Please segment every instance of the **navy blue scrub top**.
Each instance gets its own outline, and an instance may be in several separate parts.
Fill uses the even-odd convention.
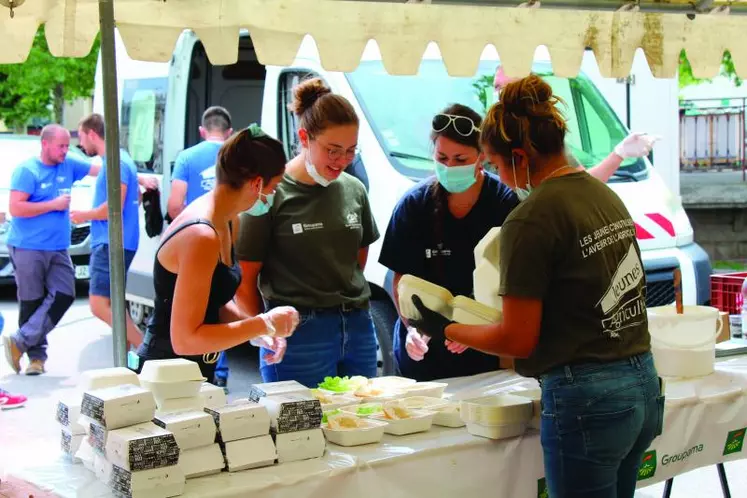
[[[473,298],[474,248],[491,228],[502,225],[508,215],[519,203],[517,196],[493,174],[485,173],[485,178],[479,198],[465,218],[456,219],[445,204],[439,214],[440,221],[435,219],[436,206],[431,189],[434,178],[424,180],[408,191],[398,203],[389,222],[379,259],[380,263],[396,273],[413,275],[446,288],[455,296],[462,295]],[[394,343],[395,353],[402,374],[420,381],[476,374],[499,369],[499,358],[470,349],[462,354],[454,354],[448,351],[443,343],[428,342],[429,350],[422,361],[416,362],[409,358],[405,349],[406,327],[398,319],[394,332]]]

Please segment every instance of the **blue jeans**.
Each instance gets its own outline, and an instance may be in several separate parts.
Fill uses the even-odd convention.
[[[111,278],[109,264],[109,244],[102,244],[95,247],[91,250],[90,261],[90,271],[89,294],[102,297],[111,298],[110,284]],[[125,279],[127,278],[127,274],[137,251],[124,250]]]
[[[661,434],[665,399],[660,392],[659,381],[650,351],[624,360],[605,363],[586,363],[556,368],[541,376],[542,402],[541,439],[548,490],[551,498],[630,498],[634,496],[639,465],[643,455],[657,435]]]
[[[264,382],[295,380],[310,388],[314,388],[328,376],[346,376],[360,375],[368,377],[375,377],[377,364],[376,355],[377,343],[372,319],[369,310],[358,309],[347,312],[310,310],[301,315],[300,324],[292,336],[287,339],[287,350],[283,359],[279,364],[267,365],[262,356],[270,352],[262,348],[260,352],[260,370]]]
[[[216,365],[215,372],[215,377],[220,379],[227,380],[229,372],[228,362],[227,359],[227,355],[225,351],[220,353],[218,361]]]

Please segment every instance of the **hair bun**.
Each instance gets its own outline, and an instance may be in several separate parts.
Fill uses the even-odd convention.
[[[556,98],[553,95],[552,87],[540,77],[534,74],[533,74],[514,82],[510,83],[502,90],[500,100],[507,112],[512,113],[518,116],[535,116],[547,114],[549,108],[555,105]]]
[[[317,100],[327,94],[331,94],[331,89],[326,85],[322,79],[318,78],[314,78],[301,82],[294,90],[294,99],[291,105],[291,110],[298,116],[303,115],[306,111],[312,107]]]

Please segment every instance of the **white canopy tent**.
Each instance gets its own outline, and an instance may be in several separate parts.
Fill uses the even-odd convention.
[[[109,178],[119,178],[117,86],[114,52],[114,25],[120,32],[130,57],[146,61],[169,61],[179,34],[190,28],[201,38],[212,64],[231,64],[237,61],[240,29],[249,29],[259,61],[267,65],[290,65],[305,34],[311,35],[316,41],[324,68],[335,71],[352,71],[357,65],[366,43],[373,38],[380,47],[387,72],[397,75],[415,74],[428,42],[437,42],[450,75],[473,76],[485,45],[494,44],[507,74],[520,77],[529,73],[536,47],[544,44],[551,54],[553,69],[558,76],[573,77],[578,73],[585,48],[593,49],[603,77],[627,77],[637,48],[643,48],[654,77],[668,77],[677,75],[680,51],[684,48],[696,77],[714,77],[719,71],[723,51],[730,50],[739,76],[747,77],[747,17],[747,0],[641,0],[630,2],[618,0],[548,0],[518,5],[520,0],[449,0],[433,3],[429,0],[210,0],[0,0],[7,14],[0,10],[0,63],[24,62],[39,25],[44,24],[50,51],[57,56],[81,57],[88,54],[98,30],[102,32],[102,56],[107,137],[107,171]],[[126,363],[124,277],[121,230],[121,194],[118,181],[108,184],[114,341],[114,363],[120,366]]]

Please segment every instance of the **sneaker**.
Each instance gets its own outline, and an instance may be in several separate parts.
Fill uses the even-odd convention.
[[[18,348],[13,340],[10,335],[2,335],[2,340],[6,360],[17,375],[21,369],[20,361],[23,354]]]
[[[0,389],[0,409],[5,410],[11,409],[20,408],[24,406],[27,400],[26,396],[18,395],[14,395],[4,390]]]
[[[40,375],[45,373],[44,362],[38,359],[33,359],[28,366],[25,371],[25,375],[32,376]]]

